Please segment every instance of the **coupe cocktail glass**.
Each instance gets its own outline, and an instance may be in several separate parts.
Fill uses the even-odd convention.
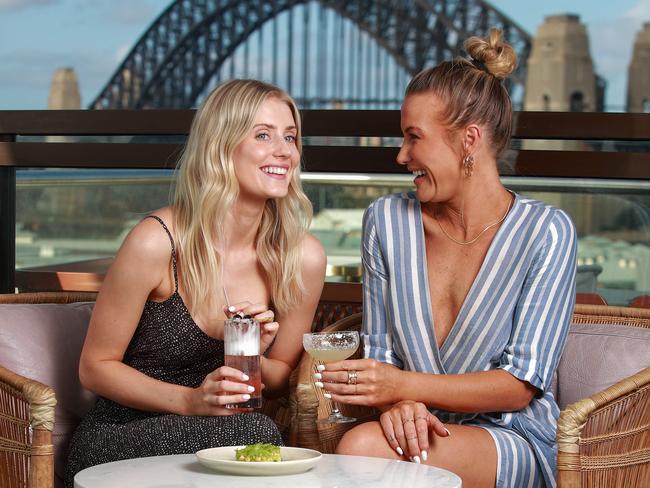
[[[358,347],[359,343],[359,335],[357,331],[342,331],[338,332],[324,332],[303,334],[303,345],[308,354],[321,363],[329,363],[343,360],[348,358],[354,354]],[[318,420],[318,423],[346,423],[356,421],[356,418],[344,416],[340,411],[337,403],[332,401],[332,411],[327,418]]]

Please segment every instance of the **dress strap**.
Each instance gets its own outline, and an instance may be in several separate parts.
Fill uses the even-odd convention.
[[[173,271],[175,283],[175,292],[179,291],[178,290],[177,262],[176,258],[175,245],[172,235],[168,228],[164,222],[160,217],[153,215],[149,215],[144,218],[152,218],[158,221],[162,226],[166,232],[170,240],[171,244],[172,252],[171,251],[172,259]]]

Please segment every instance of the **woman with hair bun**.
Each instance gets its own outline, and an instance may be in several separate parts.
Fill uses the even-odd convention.
[[[317,377],[334,401],[379,407],[383,412],[378,422],[367,422],[348,431],[337,447],[339,453],[403,459],[443,467],[458,474],[466,487],[555,486],[555,430],[559,409],[549,388],[565,343],[574,306],[576,243],[574,226],[564,211],[511,192],[501,184],[496,161],[510,142],[512,113],[511,101],[502,81],[514,70],[517,58],[512,48],[501,40],[501,33],[493,28],[486,39],[469,38],[464,45],[471,58],[444,62],[415,76],[408,86],[401,111],[401,123],[404,139],[396,161],[414,174],[415,192],[383,197],[372,203],[364,215],[363,262],[364,309],[363,330],[365,359],[330,363]]]
[[[301,125],[299,113],[293,100],[278,87],[254,80],[235,80],[222,84],[208,96],[196,114],[181,158],[173,205],[157,210],[134,227],[123,243],[100,289],[80,360],[80,378],[85,387],[99,394],[98,402],[81,423],[72,439],[65,484],[72,488],[74,474],[86,467],[126,458],[194,452],[204,448],[262,442],[283,443],[273,420],[257,412],[240,413],[225,406],[249,400],[251,390],[242,371],[224,366],[223,319],[239,312],[264,320],[260,344],[262,378],[266,395],[284,391],[302,352],[302,334],[309,332],[324,280],[326,261],[322,245],[307,232],[313,209],[300,184]]]

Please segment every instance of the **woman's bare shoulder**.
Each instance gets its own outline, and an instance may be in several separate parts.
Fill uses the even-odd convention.
[[[303,269],[308,273],[320,274],[324,273],[327,261],[325,251],[321,242],[316,237],[311,234],[307,233],[302,243],[303,265]]]
[[[171,251],[171,241],[160,222],[152,218],[143,218],[140,222],[131,229],[124,241],[118,253],[118,257],[127,257],[135,259],[143,265],[151,264],[155,265],[169,262]],[[149,214],[159,217],[165,224],[173,235],[173,214],[170,207],[165,207]]]
[[[98,303],[118,303],[123,304],[133,300],[145,300],[153,290],[157,290],[167,279],[170,266],[172,246],[169,238],[162,225],[153,218],[143,218],[138,224],[133,227],[124,240],[103,282]],[[164,217],[169,219],[170,213],[162,209],[150,214],[159,216],[167,223]]]

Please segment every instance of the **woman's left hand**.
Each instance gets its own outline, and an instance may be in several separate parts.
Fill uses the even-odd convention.
[[[265,305],[260,303],[253,303],[246,301],[233,304],[225,307],[224,311],[229,318],[233,316],[238,312],[250,316],[255,319],[260,323],[260,354],[264,354],[274,340],[279,328],[279,323],[274,321],[274,312]]]
[[[399,393],[400,377],[402,371],[394,366],[371,359],[361,359],[357,360],[348,360],[327,364],[324,369],[315,374],[316,385],[324,388],[325,391],[331,395],[332,400],[342,403],[371,406],[381,406],[395,403],[401,400]]]
[[[380,416],[380,425],[389,444],[398,454],[407,456],[411,460],[417,463],[427,460],[428,450],[430,446],[429,437],[430,432],[440,437],[448,437],[450,433],[439,419],[428,411],[427,407],[422,403],[408,400],[399,402]]]

